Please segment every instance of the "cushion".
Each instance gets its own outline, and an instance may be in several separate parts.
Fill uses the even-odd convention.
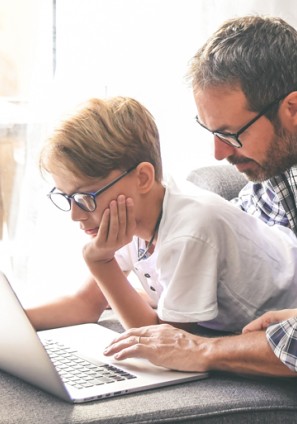
[[[212,191],[229,200],[238,196],[239,191],[246,185],[248,181],[245,176],[236,170],[236,168],[230,165],[213,165],[215,166],[202,167],[197,169],[190,172],[187,179],[195,184],[200,187],[207,190]]]

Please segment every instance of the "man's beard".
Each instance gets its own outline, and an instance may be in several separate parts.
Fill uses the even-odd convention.
[[[253,163],[252,169],[246,171],[245,174],[250,181],[257,182],[261,182],[281,174],[293,166],[297,164],[297,134],[292,134],[282,127],[278,119],[274,124],[275,130],[275,134],[268,148],[266,159],[260,163],[257,162],[252,159],[242,157],[230,156],[227,160],[233,165],[244,163]]]

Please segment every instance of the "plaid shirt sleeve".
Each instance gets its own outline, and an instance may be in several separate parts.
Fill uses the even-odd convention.
[[[233,204],[249,214],[255,216],[271,226],[278,224],[289,228],[289,221],[286,213],[270,181],[268,180],[261,183],[253,183],[249,182],[240,192],[238,197],[231,200]]]
[[[269,344],[277,357],[289,368],[293,371],[297,372],[297,317],[295,317],[279,323],[269,326],[266,331],[266,336]]]

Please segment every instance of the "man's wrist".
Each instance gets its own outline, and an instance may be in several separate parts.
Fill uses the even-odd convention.
[[[199,357],[201,357],[203,366],[205,371],[217,370],[221,368],[219,368],[219,363],[225,363],[226,359],[226,354],[225,350],[221,348],[221,337],[212,338],[210,337],[202,337],[199,343]]]
[[[287,368],[275,355],[268,343],[264,331],[258,331],[256,332],[225,337],[211,338],[203,341],[203,356],[204,366],[206,371],[214,370],[223,371],[248,375],[283,376],[293,375],[294,373]]]

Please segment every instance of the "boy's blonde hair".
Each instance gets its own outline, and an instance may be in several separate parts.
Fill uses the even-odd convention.
[[[70,117],[62,122],[55,130],[42,149],[39,162],[41,171],[46,171],[50,173],[56,173],[62,166],[75,174],[95,178],[106,178],[111,171],[118,169],[124,171],[142,162],[149,162],[155,167],[155,179],[160,182],[162,178],[162,165],[158,130],[153,117],[147,109],[134,99],[126,97],[115,97],[108,99],[90,99],[85,103]]]

